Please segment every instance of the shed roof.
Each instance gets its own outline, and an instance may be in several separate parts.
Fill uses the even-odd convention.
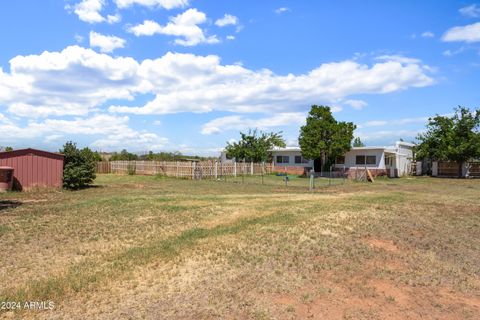
[[[63,154],[50,152],[31,148],[27,148],[25,149],[19,149],[11,151],[6,151],[0,152],[0,159],[2,159],[20,156],[28,154],[33,154],[39,156],[58,159],[63,160],[64,156]]]

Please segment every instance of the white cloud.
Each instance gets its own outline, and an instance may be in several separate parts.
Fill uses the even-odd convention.
[[[109,150],[116,150],[122,148],[127,148],[135,150],[157,150],[166,145],[168,140],[153,133],[145,132],[139,132],[129,127],[129,118],[125,116],[119,116],[104,114],[97,114],[89,118],[77,118],[70,120],[46,119],[40,122],[34,121],[29,121],[27,125],[23,126],[18,125],[11,122],[3,123],[0,122],[0,130],[2,134],[0,141],[10,142],[14,139],[16,141],[32,139],[44,136],[44,142],[49,143],[53,143],[64,137],[69,140],[73,136],[103,136],[95,141],[90,145],[96,149]]]
[[[230,40],[235,40],[235,36],[231,35],[229,35],[225,37],[227,38],[225,39]]]
[[[354,134],[359,137],[360,137],[362,141],[366,142],[373,141],[378,141],[382,140],[383,141],[387,139],[389,140],[397,140],[401,138],[409,140],[413,140],[420,133],[425,131],[425,129],[419,129],[417,130],[385,130],[369,132],[363,132],[359,131]]]
[[[237,25],[239,22],[238,18],[235,16],[229,14],[225,14],[224,17],[221,18],[215,21],[215,25],[219,27],[222,27],[230,25]]]
[[[109,107],[110,112],[141,114],[162,114],[184,112],[228,111],[238,113],[273,113],[302,112],[312,104],[330,104],[339,112],[341,103],[360,106],[359,102],[348,98],[360,94],[381,94],[432,85],[434,81],[430,76],[430,68],[417,59],[384,57],[372,65],[362,64],[354,60],[326,63],[306,73],[279,75],[267,69],[253,70],[237,64],[225,65],[220,63],[220,58],[214,55],[200,56],[191,54],[169,53],[157,59],[138,62],[132,58],[114,57],[77,46],[70,46],[59,52],[44,52],[38,55],[18,56],[10,60],[10,71],[6,73],[0,68],[0,105],[5,106],[10,113],[23,117],[43,117],[72,115],[79,116],[103,109],[111,100],[120,105]],[[142,102],[144,95],[154,95],[152,99],[142,106],[135,102],[139,95]],[[128,106],[122,105],[124,100],[129,100]]]
[[[118,14],[114,14],[116,15],[107,15],[107,21],[110,25],[111,24],[117,23],[121,21],[121,16]]]
[[[254,71],[239,65],[222,65],[218,56],[197,56],[190,54],[168,53],[162,58],[142,61],[139,72],[149,86],[147,86],[157,97],[142,107],[130,107],[114,106],[109,109],[113,112],[123,112],[141,114],[163,114],[181,112],[206,112],[217,110],[235,112],[281,112],[303,110],[311,104],[326,103],[335,103],[351,95],[371,93],[380,94],[404,90],[413,87],[422,87],[432,85],[435,81],[428,75],[431,70],[416,59],[395,56],[394,58],[382,57],[382,61],[370,66],[351,60],[324,64],[305,74],[278,75],[267,69]]]
[[[477,4],[473,4],[468,6],[460,8],[459,11],[463,16],[474,18],[480,17],[480,8]]]
[[[421,60],[413,58],[406,57],[401,55],[383,55],[375,58],[376,60],[385,61],[392,61],[397,62],[403,64],[417,64],[421,63]]]
[[[82,43],[84,41],[84,37],[80,35],[76,34],[75,35],[74,37],[76,42],[78,43]]]
[[[73,10],[74,12],[79,18],[81,20],[88,23],[97,23],[104,22],[105,18],[99,13],[103,8],[105,4],[105,0],[83,0],[78,3],[74,5],[67,5],[64,7],[68,10]]]
[[[460,26],[454,27],[450,29],[442,36],[442,40],[446,42],[468,42],[466,43],[480,42],[480,22],[464,26]]]
[[[216,134],[224,131],[235,130],[244,130],[257,128],[263,130],[270,128],[290,125],[292,124],[299,125],[304,123],[306,118],[306,113],[302,112],[291,112],[289,113],[278,113],[270,117],[265,118],[253,119],[238,115],[228,116],[215,119],[203,125],[201,132],[203,135]]]
[[[137,73],[139,65],[134,59],[121,57],[115,58],[105,54],[99,54],[92,50],[76,46],[70,46],[59,52],[50,52],[46,51],[39,55],[17,56],[10,60],[10,73],[4,73],[0,68],[0,104],[7,106],[9,112],[24,117],[40,117],[54,115],[58,116],[67,115],[83,115],[87,113],[110,99],[134,99],[133,93],[141,91],[141,81]]]
[[[287,7],[279,7],[281,8],[277,8],[275,11],[275,13],[280,14],[282,14],[290,11],[291,10]]]
[[[443,54],[443,55],[448,56],[453,56],[463,52],[464,50],[465,52],[465,47],[461,46],[463,47],[461,47],[456,50],[451,50],[449,49],[444,51]]]
[[[187,6],[190,2],[187,0],[114,0],[118,8],[127,8],[134,5],[139,5],[147,7],[160,7],[168,10],[176,8],[181,8]]]
[[[153,123],[154,125],[159,126],[163,123],[159,120],[155,120]]]
[[[189,9],[182,13],[174,17],[170,17],[170,20],[167,25],[163,26],[154,21],[146,20],[141,24],[129,28],[128,32],[132,33],[137,36],[151,36],[155,34],[161,34],[174,36],[183,38],[177,38],[174,42],[179,45],[188,46],[194,46],[201,43],[206,43],[211,44],[220,42],[216,36],[206,36],[203,30],[198,25],[206,22],[206,17],[205,13],[199,11],[193,8],[194,9]]]
[[[71,12],[72,11],[78,16],[80,20],[91,24],[105,22],[112,24],[117,23],[121,21],[121,17],[119,14],[111,15],[107,15],[107,17],[102,16],[100,12],[102,11],[106,4],[106,0],[82,0],[76,4],[72,5],[68,4],[65,7],[65,9]]]
[[[126,40],[123,39],[115,36],[112,36],[104,35],[91,31],[90,34],[90,46],[93,47],[97,47],[99,48],[101,52],[109,53],[113,51],[118,48],[122,48],[125,46]]]
[[[350,99],[351,100],[347,100],[344,102],[347,106],[348,105],[357,110],[361,110],[362,109],[368,105],[365,101],[360,100],[356,100]]]
[[[421,36],[425,38],[433,38],[435,36],[433,32],[429,31],[426,31],[422,33]]]
[[[49,135],[45,137],[44,142],[48,144],[49,143],[53,143],[61,141],[63,138],[64,140],[64,136],[60,134],[56,134],[52,135]]]
[[[376,120],[368,121],[358,125],[358,128],[379,127],[377,126],[394,126],[410,124],[417,124],[425,123],[427,122],[429,117],[418,117],[414,118],[403,118],[399,119],[381,120]]]

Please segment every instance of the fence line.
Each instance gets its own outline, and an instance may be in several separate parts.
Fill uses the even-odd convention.
[[[149,175],[162,175],[172,177],[192,179],[215,179],[226,176],[258,175],[273,173],[273,165],[269,163],[237,162],[227,163],[222,163],[215,161],[192,162],[180,161],[111,161],[107,162],[97,162],[96,167],[96,173],[132,174]]]

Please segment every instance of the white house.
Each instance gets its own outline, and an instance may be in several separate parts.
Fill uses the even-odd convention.
[[[346,174],[353,175],[356,169],[364,169],[366,166],[374,176],[387,175],[391,177],[399,177],[410,173],[413,156],[413,150],[414,144],[398,141],[395,146],[385,147],[354,147],[344,155],[337,158],[333,170],[338,171],[345,170]],[[273,161],[277,171],[285,170],[285,172],[293,172],[297,173],[301,171],[306,172],[313,168],[317,172],[321,172],[321,165],[319,159],[315,160],[311,160],[303,158],[300,147],[288,147],[284,148],[277,148],[272,150]]]

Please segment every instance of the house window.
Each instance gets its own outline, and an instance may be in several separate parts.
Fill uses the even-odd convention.
[[[374,156],[366,156],[366,164],[369,165],[375,165],[376,163],[376,156],[372,155]]]
[[[304,156],[295,156],[295,164],[302,164],[309,163],[309,160],[304,158],[302,157]]]
[[[364,165],[365,163],[365,156],[363,155],[357,155],[356,158],[356,165]]]
[[[276,162],[279,163],[289,163],[289,156],[277,156],[276,158]]]
[[[339,156],[338,158],[337,156],[335,163],[338,164],[345,164],[345,156]]]
[[[356,157],[356,165],[375,165],[376,163],[376,156],[374,155],[364,156],[366,155],[359,155],[357,156]]]

